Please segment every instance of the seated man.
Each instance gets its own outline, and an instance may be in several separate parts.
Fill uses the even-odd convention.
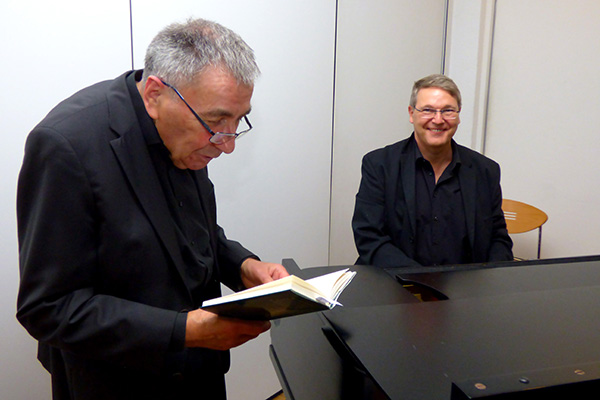
[[[414,83],[408,110],[410,122],[414,125],[414,132],[409,138],[369,153],[363,158],[361,183],[357,194],[352,226],[359,257],[356,263],[384,267],[427,266],[512,260],[512,242],[508,234],[501,206],[500,168],[497,163],[476,152],[458,144],[452,139],[460,123],[461,97],[459,89],[451,79],[443,75],[430,75]]]

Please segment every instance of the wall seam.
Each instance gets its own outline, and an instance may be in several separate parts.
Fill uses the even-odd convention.
[[[441,66],[441,74],[445,74],[446,61],[448,32],[449,22],[449,0],[445,0],[445,14],[444,23],[442,31],[442,43]]]
[[[134,66],[134,54],[133,33],[133,25],[132,4],[132,0],[129,0],[129,14],[130,34],[130,49],[131,63],[131,67],[132,71],[135,67]]]
[[[489,61],[487,75],[487,80],[486,95],[484,115],[484,122],[482,136],[481,153],[485,155],[486,153],[486,146],[488,130],[488,121],[489,109],[490,97],[491,81],[493,58],[494,47],[495,27],[497,8],[497,0],[494,0],[493,4],[492,17],[491,16],[492,21],[490,43],[489,57]]]
[[[335,109],[336,93],[337,49],[338,27],[339,5],[339,0],[336,0],[334,24],[334,40],[333,63],[332,97],[332,107],[331,130],[330,166],[329,189],[328,235],[327,256],[327,265],[331,265],[332,230],[332,225],[333,189],[334,150],[335,130]]]

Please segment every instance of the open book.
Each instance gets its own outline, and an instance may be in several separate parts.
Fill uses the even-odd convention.
[[[330,309],[341,304],[337,302],[338,297],[350,282],[356,273],[346,269],[305,280],[293,275],[242,291],[203,302],[202,309],[224,316],[244,319],[265,320],[280,318],[312,312]]]

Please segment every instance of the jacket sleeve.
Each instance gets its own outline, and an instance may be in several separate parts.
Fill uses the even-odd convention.
[[[17,190],[17,210],[20,270],[20,284],[17,302],[17,318],[33,337],[41,342],[74,354],[146,370],[160,368],[164,363],[179,312],[99,293],[95,284],[99,268],[98,254],[99,240],[98,212],[90,182],[80,160],[67,139],[51,128],[36,128],[28,138]]]
[[[378,153],[373,152],[366,155],[363,159],[361,173],[361,180],[356,199],[352,225],[356,247],[359,254],[357,264],[372,265],[385,268],[412,266],[420,266],[417,262],[409,257],[397,244],[403,236],[410,236],[407,225],[409,221],[399,221],[396,227],[392,227],[389,207],[385,204],[394,203],[394,199],[386,198],[386,194],[390,192],[387,186],[393,183],[388,181],[384,165],[379,160]]]
[[[495,178],[492,182],[492,187],[490,188],[492,195],[492,234],[488,257],[488,261],[509,261],[513,260],[512,246],[513,244],[507,230],[505,218],[502,209],[502,194],[500,182],[500,169],[499,165],[495,164]]]
[[[241,263],[248,258],[254,258],[258,260],[260,258],[250,251],[246,249],[237,241],[227,239],[222,228],[219,225],[217,234],[218,240],[218,259],[222,282],[234,291],[238,291],[246,289],[241,278]]]

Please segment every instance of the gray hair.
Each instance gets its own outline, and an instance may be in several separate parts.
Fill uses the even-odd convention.
[[[253,85],[256,78],[260,75],[260,71],[256,63],[253,50],[247,45],[239,35],[227,28],[217,23],[201,19],[190,19],[183,23],[175,23],[171,24],[158,33],[147,48],[143,77],[145,83],[150,75],[154,75],[173,85],[184,86],[191,84],[205,68],[210,67],[220,68],[229,73],[241,84]]]
[[[441,74],[433,74],[420,79],[414,83],[410,99],[410,106],[414,108],[415,107],[418,93],[421,89],[428,88],[438,88],[444,90],[457,100],[459,109],[461,109],[462,103],[460,90],[453,80],[446,76]]]

